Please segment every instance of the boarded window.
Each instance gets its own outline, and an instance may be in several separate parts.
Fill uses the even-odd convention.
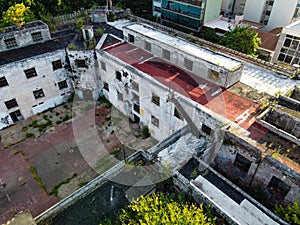
[[[0,87],[8,86],[8,83],[5,77],[0,77]]]
[[[135,39],[133,35],[129,34],[128,33],[128,38],[129,42],[134,43],[134,39]]]
[[[109,84],[105,82],[104,81],[103,88],[103,89],[109,92]]]
[[[26,76],[28,79],[33,77],[37,76],[37,72],[36,72],[35,68],[29,68],[31,69],[24,70],[24,72]]]
[[[119,101],[123,101],[123,94],[121,92],[117,91],[117,97]]]
[[[204,124],[202,124],[202,126],[201,130],[207,134],[210,135],[212,131],[211,128]]]
[[[40,89],[33,91],[33,94],[36,100],[37,99],[44,97],[45,95],[43,91],[43,89]]]
[[[235,165],[247,173],[251,165],[251,161],[246,158],[238,153],[237,153],[234,163]]]
[[[152,103],[157,104],[155,105],[160,106],[160,97],[154,94],[152,94]]]
[[[192,71],[193,67],[193,61],[190,60],[185,58],[184,61],[184,65],[187,69]]]
[[[116,76],[116,79],[120,81],[122,81],[122,77],[121,72],[117,71],[115,72]]]
[[[151,124],[157,127],[159,127],[159,119],[152,115],[151,116]]]
[[[43,38],[41,32],[34,32],[36,33],[31,33],[33,41],[34,42],[38,42],[43,40]]]
[[[106,65],[102,60],[101,62],[101,66],[102,70],[106,71]]]
[[[59,60],[53,61],[52,64],[53,70],[56,70],[62,68],[62,64],[60,58]]]
[[[19,106],[18,105],[18,104],[16,100],[17,99],[13,99],[6,101],[5,104],[8,110],[9,109]]]
[[[64,81],[58,82],[58,84],[59,90],[60,90],[64,89],[68,87],[67,81],[65,79]]]
[[[151,43],[150,43],[146,41],[145,42],[145,48],[146,50],[151,52]]]
[[[170,51],[166,50],[167,49],[162,49],[162,57],[165,59],[170,60]]]
[[[4,40],[4,41],[7,48],[8,49],[9,49],[13,48],[18,47],[17,43],[15,38],[11,38]]]
[[[139,92],[139,84],[137,82],[133,81],[132,82],[132,89],[136,91],[137,92]]]
[[[85,59],[76,59],[75,62],[78,68],[79,67],[87,67]]]

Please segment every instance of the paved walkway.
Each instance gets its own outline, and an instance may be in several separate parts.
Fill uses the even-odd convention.
[[[0,144],[0,224],[1,224],[12,218],[15,213],[29,209],[34,218],[36,216],[89,181],[115,164],[122,159],[123,153],[122,148],[131,143],[138,143],[138,149],[142,148],[147,149],[157,143],[151,138],[143,139],[135,137],[127,126],[129,120],[117,112],[111,113],[111,109],[106,108],[103,106],[94,108],[89,105],[83,105],[79,102],[76,108],[70,109],[68,102],[67,106],[60,106],[53,110],[21,122],[0,132],[2,138]],[[51,121],[55,121],[61,116],[67,115],[65,113],[75,113],[76,117],[57,124],[54,122],[45,129],[38,131],[39,127],[29,127],[35,119],[40,124],[46,122],[44,115],[52,116]],[[35,137],[25,137],[26,132],[34,133]],[[129,154],[136,150],[129,147],[125,154]],[[96,139],[101,145],[92,145]],[[112,122],[115,118],[118,122]],[[118,128],[122,125],[122,129]]]

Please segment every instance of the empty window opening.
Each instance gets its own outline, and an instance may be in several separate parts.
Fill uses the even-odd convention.
[[[208,80],[209,79],[212,81],[217,82],[219,79],[219,72],[213,70],[209,70],[208,76]]]
[[[33,94],[36,100],[37,99],[44,97],[45,95],[43,91],[43,89],[40,89],[33,91]]]
[[[59,91],[60,90],[61,90],[69,87],[68,86],[68,85],[66,80],[58,82]]]
[[[117,71],[115,72],[116,76],[116,79],[120,81],[122,81],[122,77],[121,72]]]
[[[86,60],[84,59],[76,59],[75,62],[78,68],[79,67],[87,67],[86,62]]]
[[[62,68],[62,64],[60,58],[59,60],[53,61],[52,64],[53,70],[56,70]]]
[[[5,104],[8,110],[9,109],[19,106],[18,105],[18,104],[15,98],[10,100],[9,100],[5,102]]]
[[[211,134],[212,130],[211,128],[204,124],[202,124],[202,126],[201,130],[205,133],[209,135]]]
[[[9,49],[18,47],[18,46],[15,38],[10,38],[3,41],[5,42],[7,49]]]
[[[174,116],[181,120],[183,120],[183,117],[182,116],[176,107],[174,109]]]
[[[28,79],[33,77],[37,76],[37,72],[36,72],[35,68],[29,68],[31,69],[24,70],[24,72],[26,76]]]
[[[103,89],[109,92],[109,84],[105,82],[104,81],[103,88]]]
[[[151,116],[151,124],[157,127],[159,127],[159,119],[152,115]]]
[[[8,86],[8,83],[5,77],[0,77],[0,87]]]
[[[43,40],[43,38],[41,32],[36,32],[31,34],[32,36],[33,42],[38,42]]]
[[[152,103],[153,103],[158,106],[160,106],[160,97],[154,94],[152,94]]]
[[[128,38],[129,42],[134,43],[134,36],[130,34],[128,34]]]
[[[235,165],[247,173],[251,165],[251,161],[246,158],[238,153],[237,153],[234,163]]]
[[[137,102],[133,104],[133,109],[136,113],[140,114],[140,107],[139,102]]]
[[[24,119],[20,111],[21,110],[17,110],[11,113],[9,113],[10,116],[14,123],[15,122],[20,121]]]
[[[287,195],[291,188],[290,186],[286,184],[282,181],[276,177],[274,176],[273,176],[268,185],[268,189],[274,196],[271,197],[276,199],[280,199],[284,198]]]

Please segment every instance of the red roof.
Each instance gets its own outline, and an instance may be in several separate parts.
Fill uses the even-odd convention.
[[[128,43],[122,43],[107,49],[105,51],[145,73],[149,75],[163,84],[206,107],[232,121],[240,124],[243,128],[248,129],[255,121],[255,117],[253,117],[253,113],[259,108],[259,103],[241,97],[215,84],[192,73],[155,56],[154,55]],[[254,131],[256,129],[250,129]]]

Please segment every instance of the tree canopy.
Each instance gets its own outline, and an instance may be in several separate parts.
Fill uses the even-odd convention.
[[[231,30],[224,35],[220,40],[220,44],[224,46],[232,49],[252,56],[256,56],[256,52],[261,42],[261,39],[257,37],[259,35],[254,30],[247,27],[236,26],[233,30]]]
[[[202,205],[197,206],[196,204],[187,202],[182,198],[175,199],[175,195],[165,195],[162,193],[157,193],[147,197],[141,197],[131,203],[126,209],[122,209],[121,213],[118,217],[116,224],[129,224],[155,225],[162,224],[171,225],[175,224],[188,225],[207,225],[214,224],[215,219],[210,217],[206,215],[203,209]]]
[[[34,20],[34,16],[29,7],[24,5],[23,3],[18,3],[14,5],[10,7],[9,7],[7,11],[3,12],[3,17],[2,22],[3,26],[7,26],[16,25],[21,26],[27,22],[33,21]]]

